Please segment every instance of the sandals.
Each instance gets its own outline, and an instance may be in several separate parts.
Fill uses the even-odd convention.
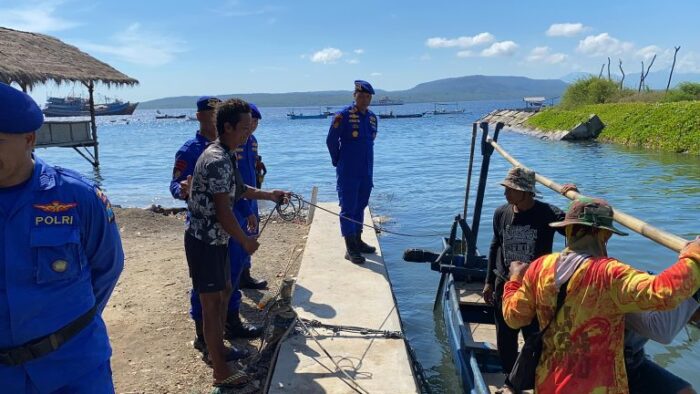
[[[212,386],[219,388],[228,388],[237,389],[245,387],[251,380],[250,376],[241,371],[237,371],[225,379],[219,382],[215,382]]]

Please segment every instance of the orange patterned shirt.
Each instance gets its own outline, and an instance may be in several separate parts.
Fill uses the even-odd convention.
[[[675,264],[656,276],[637,270],[613,258],[591,258],[583,262],[571,278],[564,306],[543,337],[543,351],[536,372],[536,392],[544,393],[628,393],[627,382],[623,353],[624,314],[631,312],[672,309],[689,297],[700,287],[700,245],[695,243],[686,249]],[[555,267],[558,254],[550,254],[535,260],[527,270],[522,281],[508,281],[505,286],[503,300],[503,315],[507,324],[513,328],[525,327],[536,315],[542,328],[551,320],[555,310],[558,290],[554,282]]]

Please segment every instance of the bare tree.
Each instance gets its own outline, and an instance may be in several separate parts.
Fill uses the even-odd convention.
[[[598,78],[602,78],[603,73],[605,66],[605,62],[601,67]]]
[[[620,90],[623,90],[623,83],[625,78],[625,74],[622,67],[622,61],[623,60],[619,59],[619,68],[621,72],[622,76],[622,77],[620,81]]]
[[[655,54],[645,72],[644,67],[644,63],[642,60],[642,71],[640,77],[640,82],[638,90],[638,92],[641,92],[642,87],[651,67],[652,67],[654,62],[656,58],[656,54]]]
[[[607,70],[608,76],[608,80],[611,81],[611,76],[610,65],[610,61],[611,63],[610,57],[608,57]]]
[[[669,90],[672,77],[676,62],[676,58],[677,54],[680,49],[680,46],[674,47],[674,49],[675,49],[673,61],[669,77],[666,89],[666,93]]]

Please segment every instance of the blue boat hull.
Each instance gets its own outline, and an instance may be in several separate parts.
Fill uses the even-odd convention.
[[[84,116],[90,116],[90,111],[81,106],[69,105],[49,105],[42,111],[46,117],[61,117]],[[98,116],[121,115],[132,115],[138,104],[139,103],[115,103],[103,105],[97,105],[95,108],[95,115]]]

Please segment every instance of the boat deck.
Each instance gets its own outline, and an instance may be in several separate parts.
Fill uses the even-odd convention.
[[[455,289],[458,294],[460,304],[475,305],[484,305],[486,304],[482,296],[483,283],[477,282],[455,282]],[[497,349],[496,344],[496,330],[495,325],[484,323],[464,323],[468,324],[473,342],[480,342],[490,349]],[[491,393],[495,393],[503,384],[504,380],[504,375],[500,373],[482,373],[485,382],[488,386]],[[518,335],[519,348],[524,344],[522,335]]]
[[[376,255],[366,255],[368,261],[363,265],[355,265],[344,259],[345,248],[340,234],[338,217],[319,210],[315,215],[309,233],[293,296],[292,304],[300,317],[319,321],[326,324],[352,326],[384,330],[402,331],[397,310],[376,235],[371,231],[364,231],[363,238],[368,244],[378,247]],[[380,393],[419,393],[414,377],[404,339],[390,339],[345,332],[334,333],[323,329],[315,329],[317,343],[312,336],[299,334],[290,336],[282,343],[268,393],[357,393],[352,385],[360,385],[361,392]],[[338,204],[326,203],[319,206],[337,212]],[[331,355],[336,364],[353,379],[348,379],[327,356],[325,350]],[[371,225],[371,217],[368,209],[364,223]]]

